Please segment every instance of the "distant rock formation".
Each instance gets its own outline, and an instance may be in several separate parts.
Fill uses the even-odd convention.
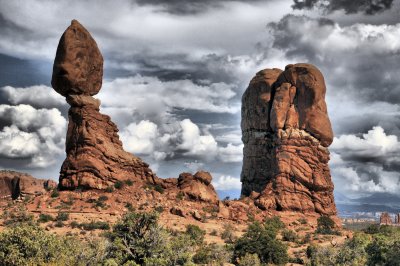
[[[94,40],[86,29],[78,21],[74,20],[61,37],[54,62],[52,80],[52,86],[57,92],[65,97],[70,106],[69,113],[69,122],[66,140],[66,150],[67,156],[61,168],[59,185],[60,189],[90,188],[99,189],[104,189],[118,181],[143,179],[149,182],[154,182],[155,175],[144,161],[123,150],[122,144],[119,139],[117,126],[110,120],[110,117],[99,112],[100,100],[91,97],[99,92],[102,84],[103,66],[103,58]]]
[[[389,214],[390,213],[384,212],[382,214],[381,212],[380,221],[380,225],[392,225],[392,223],[393,223],[391,218]]]
[[[323,76],[315,66],[308,64],[287,65],[285,70],[276,69],[266,69],[257,73],[250,83],[242,98],[242,139],[244,143],[244,158],[241,176],[243,196],[250,196],[253,191],[260,193],[255,200],[256,204],[263,209],[283,210],[305,212],[314,212],[327,215],[336,215],[336,209],[333,194],[333,186],[328,165],[329,157],[328,147],[334,139],[325,101],[326,88]]]
[[[168,194],[175,195],[179,198],[179,194],[184,197],[190,200],[203,202],[214,203],[218,203],[218,196],[212,184],[211,185],[212,178],[211,173],[204,171],[199,171],[194,174],[188,173],[181,173],[178,178],[157,179],[157,181],[163,188],[168,189]]]
[[[18,172],[5,170],[0,170],[0,198],[11,198],[14,200],[26,196],[31,196],[43,194],[48,190],[58,186],[55,181],[35,178],[27,174]]]

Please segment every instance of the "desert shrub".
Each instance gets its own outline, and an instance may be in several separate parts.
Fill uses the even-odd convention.
[[[176,196],[177,199],[179,200],[183,200],[185,195],[182,191],[179,191]]]
[[[133,181],[129,179],[128,179],[124,181],[125,184],[129,186],[132,186],[133,185]]]
[[[231,252],[227,250],[224,246],[222,246],[215,244],[211,244],[209,245],[205,245],[200,247],[197,251],[193,257],[193,262],[197,264],[210,265],[223,265],[224,263],[228,263],[231,259]]]
[[[252,254],[246,253],[243,257],[239,258],[238,263],[239,266],[260,266],[261,264],[260,259],[259,259],[257,254]]]
[[[56,221],[60,221],[60,222],[64,221],[68,221],[69,219],[69,214],[64,212],[59,212],[56,217]]]
[[[335,226],[335,224],[333,220],[328,216],[320,216],[317,221],[317,227],[316,232],[317,234],[330,235],[336,235],[340,233],[336,230],[334,230]]]
[[[107,187],[105,190],[105,192],[110,193],[112,193],[114,190],[115,189],[111,186]]]
[[[253,254],[257,254],[261,262],[264,263],[285,264],[288,260],[287,246],[277,239],[276,238],[278,231],[283,227],[283,223],[277,218],[269,218],[266,222],[262,224],[257,222],[250,224],[245,234],[234,243],[234,259],[237,260],[242,257],[243,257],[248,253]]]
[[[108,197],[104,195],[101,195],[98,199],[97,201],[99,201],[103,202],[108,200]]]
[[[92,221],[88,223],[81,223],[77,226],[80,228],[87,231],[90,231],[98,229],[101,230],[108,230],[110,229],[110,225],[106,222],[102,221]]]
[[[108,238],[112,244],[108,250],[108,258],[109,263],[117,263],[112,265],[188,265],[191,261],[191,254],[194,250],[193,241],[188,234],[180,234],[175,237],[158,225],[158,215],[155,213],[128,213],[123,217],[122,221],[118,223],[113,227],[113,231],[108,234]]]
[[[229,223],[225,224],[224,223],[223,229],[223,233],[222,231],[221,238],[227,243],[233,243],[236,239],[235,235],[234,234],[235,229],[233,225]]]
[[[54,220],[53,216],[46,214],[41,213],[38,218],[38,222],[41,223],[46,223],[50,221],[53,221]]]
[[[303,225],[307,224],[307,220],[305,218],[301,218],[297,220],[299,221],[298,222]]]
[[[282,222],[278,216],[273,216],[275,217],[268,218],[264,221],[264,225],[265,229],[271,231],[271,233],[275,234],[275,235],[277,234],[279,230],[284,229],[285,227],[284,223]]]
[[[82,265],[82,260],[87,265],[95,265],[99,264],[104,260],[105,250],[105,246],[104,241],[97,240],[95,244],[91,243],[86,244],[76,239],[69,237],[62,237],[47,232],[39,226],[24,224],[17,227],[9,228],[0,233],[0,265],[10,266],[41,265]]]
[[[117,189],[122,189],[124,185],[124,183],[120,181],[116,181],[114,184],[114,188]]]
[[[2,217],[4,221],[3,220],[4,225],[9,226],[19,226],[20,224],[24,224],[28,223],[29,224],[33,224],[34,222],[34,218],[32,214],[28,213],[26,209],[24,208],[19,208],[10,212],[5,212]]]
[[[206,232],[199,227],[199,226],[191,224],[190,224],[186,226],[186,234],[188,234],[193,241],[198,245],[200,245],[203,243],[205,235]]]
[[[164,207],[162,206],[156,206],[154,210],[159,213],[165,212],[164,211]]]
[[[215,236],[219,235],[218,234],[218,231],[215,229],[213,229],[210,233],[210,235]]]
[[[285,241],[292,242],[296,242],[297,238],[297,237],[296,233],[292,230],[283,230],[282,233],[282,240]]]
[[[59,228],[64,227],[64,223],[61,221],[56,221],[54,225],[54,226]]]
[[[56,189],[58,188],[54,188],[51,193],[50,195],[52,198],[56,198],[59,197],[60,194],[58,190]]]
[[[164,193],[164,189],[160,184],[156,184],[155,186],[154,184],[154,190],[162,194]]]

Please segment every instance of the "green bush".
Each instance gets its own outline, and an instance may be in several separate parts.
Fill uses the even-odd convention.
[[[92,221],[88,223],[81,223],[76,226],[84,230],[88,231],[97,230],[95,229],[102,230],[109,230],[110,228],[110,227],[109,223],[102,221]]]
[[[165,212],[164,211],[164,207],[162,206],[156,206],[154,210],[159,213]]]
[[[117,189],[122,189],[124,185],[124,183],[120,181],[116,181],[114,184],[114,188]]]
[[[245,234],[234,243],[234,259],[237,260],[244,256],[248,253],[253,254],[257,254],[262,263],[285,264],[288,260],[287,246],[277,239],[276,238],[278,231],[284,227],[283,223],[279,219],[274,217],[266,220],[263,224],[256,222],[250,224]]]
[[[4,221],[3,220],[4,225],[9,226],[19,226],[20,224],[24,224],[28,223],[29,224],[33,224],[34,222],[34,216],[26,211],[27,210],[23,208],[19,208],[11,212],[5,211],[2,217]]]
[[[296,242],[297,238],[298,238],[296,234],[293,230],[283,230],[282,233],[282,240],[285,241],[292,242]]]
[[[108,238],[112,244],[108,250],[108,258],[113,260],[107,260],[114,265],[164,265],[168,266],[179,265],[188,265],[191,261],[191,254],[194,250],[193,242],[188,234],[180,234],[175,237],[158,225],[158,215],[155,213],[128,213],[123,217],[122,221],[118,223],[114,226],[113,231],[108,234]]]
[[[197,264],[208,265],[223,265],[224,263],[228,263],[231,259],[231,253],[223,246],[222,246],[215,244],[211,244],[209,245],[201,246],[200,248],[193,257],[193,262]]]
[[[176,199],[181,200],[183,200],[185,195],[182,191],[179,191],[176,196]]]
[[[50,221],[53,221],[54,220],[53,216],[46,214],[42,214],[42,212],[39,216],[38,221],[40,223],[46,223]]]
[[[21,226],[9,228],[0,233],[0,265],[11,266],[40,265],[84,265],[81,263],[85,261],[85,265],[100,265],[105,256],[105,245],[104,241],[98,240],[94,243],[90,241],[87,243],[80,242],[79,240],[69,237],[61,237],[47,232],[35,225],[22,224]]]
[[[320,216],[317,221],[317,227],[316,232],[317,234],[330,235],[337,235],[341,233],[336,230],[334,230],[335,226],[335,224],[333,220],[328,216]]]
[[[111,186],[107,187],[105,190],[105,192],[110,193],[112,193],[114,190],[115,189]]]
[[[203,243],[206,232],[199,227],[199,226],[191,224],[187,225],[186,226],[186,235],[187,233],[190,237],[197,245],[201,245]]]
[[[58,214],[56,218],[56,221],[60,221],[60,222],[64,221],[68,221],[69,219],[69,213],[62,212],[58,213]]]
[[[58,188],[55,188],[51,191],[53,192],[49,195],[53,198],[55,198],[59,197],[60,194],[58,190],[56,189]]]
[[[241,257],[238,262],[238,266],[261,266],[261,264],[260,259],[259,259],[257,254],[252,254],[246,253],[245,256]]]
[[[157,185],[154,185],[154,190],[160,193],[161,194],[165,193],[164,192],[164,188],[159,184],[155,184]]]
[[[129,186],[132,186],[133,185],[133,181],[129,179],[127,180],[125,180],[124,183]]]
[[[221,237],[225,242],[226,243],[233,243],[236,239],[235,235],[234,234],[235,229],[233,225],[229,223],[225,224],[224,223],[223,229],[223,233],[222,231]]]

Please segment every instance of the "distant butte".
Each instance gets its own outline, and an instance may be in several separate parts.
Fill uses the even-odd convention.
[[[326,215],[336,215],[336,209],[333,193],[334,186],[332,182],[328,165],[329,157],[328,146],[332,143],[333,135],[325,101],[326,88],[323,75],[315,66],[308,64],[295,64],[286,66],[285,70],[276,69],[266,69],[257,73],[250,83],[242,98],[242,139],[244,143],[244,159],[241,177],[242,185],[242,196],[248,196],[256,194],[256,203],[260,208],[282,211],[315,212]]]

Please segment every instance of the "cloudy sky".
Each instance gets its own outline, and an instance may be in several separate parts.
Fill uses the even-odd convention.
[[[177,177],[180,172],[204,169],[213,173],[215,187],[224,195],[239,196],[242,149],[240,126],[240,99],[251,77],[260,69],[273,67],[284,68],[288,63],[305,62],[315,64],[325,74],[329,113],[336,137],[331,147],[331,173],[338,192],[353,198],[380,192],[396,194],[400,191],[400,7],[400,0],[303,0],[245,0],[219,1],[149,0],[83,1],[79,0],[37,1],[0,0],[0,167],[31,173],[35,176],[56,179],[65,154],[64,150],[68,107],[64,99],[53,91],[50,86],[53,61],[59,38],[73,19],[77,19],[93,34],[105,58],[105,73],[102,91],[96,96],[102,101],[101,112],[109,115],[118,126],[125,149],[141,157],[150,164],[160,177]]]

